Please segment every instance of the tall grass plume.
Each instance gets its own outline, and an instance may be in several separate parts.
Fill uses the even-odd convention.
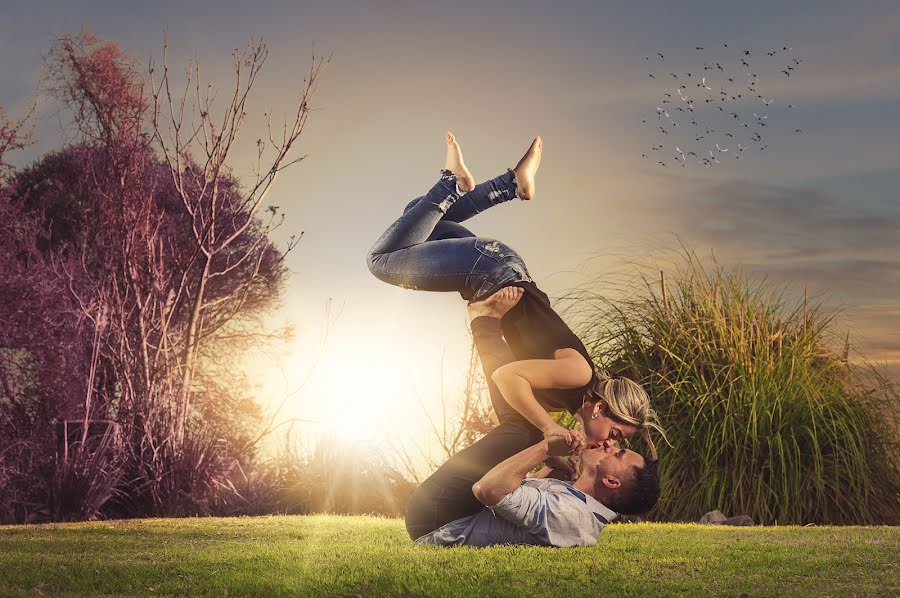
[[[792,298],[786,285],[750,276],[739,267],[724,267],[714,259],[705,266],[692,250],[683,246],[669,274],[655,267],[631,278],[639,282],[619,298],[598,294],[596,286],[571,294],[566,314],[601,368],[614,376],[626,376],[645,386],[673,445],[659,451],[664,493],[651,517],[670,520],[695,519],[708,510],[719,509],[729,514],[748,514],[761,523],[798,523],[863,524],[900,522],[900,470],[898,466],[898,387],[866,360],[851,360],[849,342],[835,331],[835,313],[805,296]]]

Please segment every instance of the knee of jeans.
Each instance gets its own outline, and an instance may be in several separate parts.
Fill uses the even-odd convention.
[[[421,198],[422,197],[418,197],[409,202],[403,211],[404,214],[408,212]]]

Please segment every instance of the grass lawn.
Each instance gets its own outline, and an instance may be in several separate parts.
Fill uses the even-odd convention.
[[[144,520],[0,528],[0,596],[165,595],[213,596],[234,595],[369,596],[542,596],[675,595],[679,594],[833,596],[900,594],[900,527],[788,527],[744,528],[679,524],[624,524],[608,526],[596,547],[571,549],[497,547],[487,549],[416,547],[409,541],[400,519],[330,516],[281,516],[252,518]]]

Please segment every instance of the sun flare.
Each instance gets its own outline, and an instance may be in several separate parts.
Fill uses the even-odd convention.
[[[314,392],[318,402],[322,405],[321,417],[322,433],[332,437],[347,445],[378,444],[391,429],[397,426],[397,419],[417,406],[405,367],[395,359],[391,359],[386,353],[372,354],[350,349],[334,351],[323,359]]]

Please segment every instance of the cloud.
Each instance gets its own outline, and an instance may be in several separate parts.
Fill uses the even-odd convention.
[[[896,282],[893,253],[898,248],[897,227],[900,222],[900,206],[894,203],[875,204],[864,207],[850,198],[838,198],[824,190],[807,187],[791,187],[747,181],[696,183],[673,216],[677,221],[675,228],[716,247],[731,248],[743,251],[749,249],[767,261],[791,264],[807,270],[840,268],[843,262],[847,268],[859,269],[871,274],[878,270],[888,273]]]
[[[683,194],[690,199],[680,203],[678,210],[666,209],[670,226],[694,246],[713,247],[718,260],[725,264],[739,264],[749,272],[789,284],[793,292],[802,293],[806,284],[811,295],[822,301],[826,309],[842,309],[834,325],[834,330],[850,330],[855,348],[872,359],[900,362],[900,267],[897,261],[900,206],[895,202],[864,207],[844,197],[809,187],[796,188],[753,182],[703,184],[695,181],[683,181],[691,190]]]

